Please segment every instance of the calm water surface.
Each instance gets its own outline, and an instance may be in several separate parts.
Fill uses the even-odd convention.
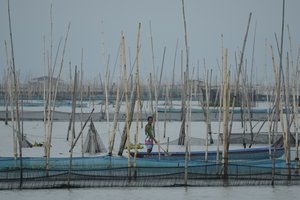
[[[240,200],[257,200],[261,199],[265,200],[269,199],[276,200],[280,200],[299,199],[300,195],[300,186],[278,186],[274,187],[268,186],[261,186],[257,187],[171,187],[149,188],[103,188],[81,189],[61,189],[39,190],[8,190],[0,191],[0,200],[11,200],[15,199],[24,200],[61,200],[59,199],[68,200],[83,200],[94,199],[117,200],[139,200],[150,199],[161,200],[159,199],[168,200],[183,199],[187,200],[196,199],[217,200],[221,199]]]

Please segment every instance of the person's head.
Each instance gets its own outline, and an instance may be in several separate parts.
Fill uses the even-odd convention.
[[[148,123],[152,123],[153,121],[153,117],[151,116],[150,115],[147,119]]]

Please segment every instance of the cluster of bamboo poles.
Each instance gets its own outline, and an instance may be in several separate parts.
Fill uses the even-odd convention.
[[[292,110],[289,109],[290,101],[289,65],[290,61],[289,55],[287,52],[286,70],[285,77],[283,70],[283,49],[284,15],[285,1],[283,0],[283,9],[281,43],[279,48],[278,43],[279,64],[278,68],[276,65],[272,45],[271,49],[276,89],[273,110],[269,117],[269,134],[277,134],[278,130],[278,120],[283,132],[283,140],[285,151],[285,158],[288,171],[287,174],[291,176],[290,161],[290,142],[292,137],[290,127],[293,124],[295,135],[296,153],[295,157],[297,174],[299,169],[298,146],[298,93],[298,68],[300,53],[296,65],[292,62],[292,66],[294,71],[292,79],[293,84],[292,88],[293,96]],[[129,82],[134,80],[132,73],[133,69],[133,64],[131,66],[129,79],[127,70],[125,37],[122,32],[120,43],[121,54],[118,75],[115,110],[113,125],[110,136],[108,154],[112,156],[117,125],[117,119],[120,108],[120,102],[125,96],[126,121],[121,138],[118,155],[122,155],[126,144],[129,152],[130,149],[130,129],[135,107],[136,109],[136,125],[134,141],[135,145],[134,164],[134,176],[136,176],[136,158],[137,152],[139,115],[141,115],[141,94],[139,72],[139,60],[141,23],[139,23],[138,27],[135,65],[136,69],[134,86],[132,84],[130,95]],[[222,85],[219,97],[219,127],[217,141],[217,155],[219,151],[220,142],[219,139],[221,119],[221,112],[223,116],[222,174],[225,179],[227,176],[227,172],[229,141],[233,123],[233,115],[236,105],[236,100],[240,87],[239,81],[242,73],[246,74],[244,60],[244,53],[252,14],[250,13],[243,45],[239,60],[235,82],[234,94],[231,98],[231,83],[230,72],[228,69],[228,49],[222,47],[222,57],[223,75]],[[189,62],[189,56],[184,4],[184,0],[182,0],[182,6],[185,37],[185,46],[186,64],[185,69],[182,74],[182,123],[179,135],[179,145],[186,145],[185,170],[185,178],[186,184],[188,179],[188,158],[190,150],[191,120],[191,101],[194,89],[192,82],[195,69],[192,70],[192,77],[190,77]],[[49,81],[44,93],[45,105],[45,115],[44,119],[45,127],[45,141],[46,171],[48,173],[51,151],[51,143],[53,123],[53,116],[59,81],[54,84],[52,78],[54,74],[56,62],[52,62],[52,6],[50,13],[51,21],[50,53],[47,64]],[[21,175],[20,188],[22,184],[22,141],[19,111],[19,96],[18,81],[15,68],[9,4],[8,0],[8,4],[12,61],[12,67],[8,67],[8,77],[13,77],[8,81],[10,89],[15,93],[10,92],[11,108],[16,107],[16,129],[13,122],[14,140],[18,140],[20,161],[20,171]],[[154,119],[158,118],[158,106],[159,90],[161,86],[166,47],[164,49],[159,81],[157,77],[154,60],[153,41],[150,21],[150,27],[154,80],[153,82],[151,73],[149,77],[149,91],[151,106],[151,113],[155,116]],[[78,73],[76,66],[73,85],[72,110],[68,131],[71,131],[70,166],[69,171],[69,175],[71,174],[73,150],[80,136],[83,145],[82,132],[90,118],[83,124],[81,121],[81,129],[79,135],[75,136],[75,118],[78,81]],[[208,150],[208,142],[213,143],[209,109],[211,72],[206,69],[205,61],[204,60],[205,74],[205,101],[202,102],[202,107],[205,113],[207,127],[206,136],[206,153]],[[65,37],[63,50],[57,80],[59,80],[64,62],[64,56],[70,27],[70,23]],[[105,85],[107,121],[109,119],[108,114],[109,74],[107,66]],[[82,67],[83,63],[81,61],[81,73],[80,88],[81,103],[83,98],[82,81],[83,73]],[[158,149],[165,151],[160,145],[160,135],[159,126],[157,126]],[[128,152],[128,176],[131,177],[131,158]],[[246,97],[245,102],[248,114],[250,116],[250,100]],[[249,116],[249,124],[251,133],[252,143],[254,138],[251,121]],[[284,123],[283,106],[283,102],[287,110],[286,117],[286,123]],[[152,95],[153,88],[154,88],[155,100],[156,105],[154,110]],[[177,40],[175,54],[173,75],[175,70],[175,62],[176,58],[178,41]],[[291,38],[289,33],[290,45],[290,55],[292,55]],[[17,156],[17,142],[14,147],[15,156]],[[248,82],[245,74],[243,78],[243,83]],[[124,85],[124,92],[121,96],[121,86]],[[229,115],[230,101],[232,110],[230,117]],[[247,94],[245,84],[243,87],[244,94]],[[122,83],[122,65],[123,67],[123,84]],[[219,155],[216,156],[218,167]],[[174,86],[174,77],[172,83],[172,90]],[[8,60],[6,65],[10,66]],[[82,61],[83,59],[83,49],[82,51]],[[205,156],[207,160],[207,152]],[[165,89],[166,94],[168,89]]]
[[[298,145],[298,93],[298,73],[299,55],[296,66],[292,66],[294,75],[292,80],[293,84],[292,90],[290,90],[289,79],[290,70],[289,72],[289,54],[287,53],[285,80],[282,64],[283,39],[284,27],[284,17],[285,1],[283,0],[282,26],[281,43],[280,50],[278,46],[279,64],[278,70],[274,60],[274,54],[271,45],[275,81],[276,87],[274,103],[272,111],[274,113],[269,113],[269,137],[272,133],[274,138],[278,137],[273,135],[278,133],[278,121],[283,132],[283,143],[285,151],[285,158],[288,176],[290,179],[291,174],[290,161],[291,161],[290,154],[291,137],[295,137],[295,159],[296,163],[295,171],[297,174],[299,170]],[[235,83],[234,95],[231,97],[230,71],[228,69],[228,50],[224,48],[224,54],[225,62],[222,58],[223,68],[223,86],[221,92],[219,104],[220,108],[219,118],[221,115],[221,110],[223,110],[223,131],[222,164],[222,174],[225,179],[227,176],[227,171],[228,157],[227,153],[229,148],[229,141],[232,129],[233,121],[233,117],[236,100],[240,85],[239,82],[242,71],[246,72],[244,63],[244,54],[252,13],[250,13],[242,50],[240,56],[240,61],[238,65]],[[189,80],[188,51],[186,49],[186,70],[184,74],[184,87],[183,91],[187,91],[183,94],[182,119],[182,123],[179,141],[187,146],[186,151],[186,162],[187,160],[189,148],[188,147],[189,143],[188,139],[189,133],[189,116],[190,110],[189,100],[191,93],[189,88],[191,85],[187,84],[186,80]],[[251,134],[251,142],[249,146],[250,148],[254,142],[253,126],[251,121],[250,112],[250,101],[248,95],[245,95],[249,123]],[[210,136],[211,132],[209,117],[206,117],[207,127],[207,132],[206,136]],[[184,12],[184,1],[182,1],[184,22],[184,27],[186,30],[186,26]],[[277,148],[277,146],[275,139],[270,143],[270,150],[272,145]],[[206,91],[208,91],[208,77],[206,72]],[[290,127],[293,123],[294,130],[294,135],[291,134]],[[217,152],[219,152],[219,135],[220,129],[219,127],[217,145],[218,147]],[[287,111],[284,120],[283,109],[284,104]],[[209,106],[207,109],[203,108],[206,112],[206,116],[209,116]],[[229,119],[229,112],[230,102],[232,102],[231,109],[231,115]],[[292,91],[293,100],[290,102],[290,91]],[[291,43],[291,37],[289,33],[290,49],[292,52]],[[247,83],[246,75],[243,79],[243,84]],[[208,105],[208,100],[209,94],[206,93],[206,102]],[[275,162],[275,158],[273,154],[272,158],[274,164]],[[186,31],[185,33],[185,40],[187,45]],[[206,137],[206,148],[208,141],[208,137]],[[275,164],[273,166],[273,173],[275,170]],[[289,107],[292,101],[292,109]],[[217,164],[219,157],[217,154]],[[253,55],[254,53],[254,45],[253,46]],[[244,92],[246,87],[243,85],[244,90]],[[218,173],[218,168],[215,172]],[[254,38],[254,43],[255,45],[255,36]],[[187,179],[187,173],[185,178]]]

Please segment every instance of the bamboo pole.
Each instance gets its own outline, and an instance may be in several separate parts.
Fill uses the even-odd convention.
[[[67,31],[65,38],[63,51],[62,53],[62,57],[61,61],[58,75],[54,93],[53,102],[52,104],[53,108],[51,108],[51,104],[49,104],[48,116],[47,121],[48,119],[48,127],[47,132],[48,130],[46,141],[45,151],[46,155],[46,173],[48,176],[48,172],[50,161],[50,157],[51,143],[52,137],[53,121],[53,117],[55,110],[56,99],[59,81],[63,65],[64,61],[65,50],[66,48],[68,36],[70,28],[70,23],[69,23]],[[53,87],[49,86],[50,89],[49,92],[52,93],[52,88]],[[50,98],[49,98],[50,100],[52,99]]]
[[[125,99],[126,117],[126,132],[127,140],[128,158],[128,177],[130,180],[131,174],[131,168],[130,155],[129,150],[130,152],[130,141],[129,124],[129,116],[128,93],[128,84],[127,77],[126,62],[125,45],[125,38],[123,34],[122,35],[122,58],[124,69],[124,76],[125,94]]]
[[[155,82],[154,89],[154,95],[156,99],[157,94],[156,79],[157,81],[156,73],[155,62],[154,53],[153,38],[151,25],[151,21],[149,21],[150,38],[151,40],[151,48],[152,58],[153,70],[154,84]],[[150,99],[151,103],[152,114],[151,112],[152,116],[154,113],[152,98],[151,97],[153,96],[150,96],[151,100]],[[152,89],[152,82],[153,84],[151,73],[150,74],[150,83]],[[156,116],[155,116],[153,120],[155,120]],[[156,128],[154,127],[153,127],[154,129]],[[155,130],[154,133],[155,134]],[[155,137],[155,135],[153,136]]]
[[[154,126],[154,130],[155,130],[155,123],[158,119],[158,100],[160,92],[162,78],[164,63],[165,55],[166,51],[166,47],[164,47],[164,49],[161,68],[160,75],[160,77],[159,82],[157,87],[157,83],[155,83],[156,87],[156,91],[155,96],[156,103],[155,116],[153,126]],[[157,126],[157,138],[157,143],[160,144],[160,135],[159,126]],[[162,146],[158,145],[158,150],[159,156],[160,158],[160,147]],[[156,131],[153,132],[155,132],[156,134]]]
[[[107,64],[106,64],[105,81],[105,105],[106,117],[107,125],[108,129],[107,132],[110,132],[110,128],[109,113],[109,57],[111,56],[108,56]]]
[[[10,70],[9,70],[10,68],[8,54],[8,50],[6,40],[4,41],[5,47],[6,63],[7,70],[6,71],[4,79],[5,79],[5,83],[6,89],[5,96],[6,112],[5,121],[5,125],[8,125],[8,108],[9,104],[11,101],[10,89],[9,88],[10,86],[8,82],[10,82],[10,78],[8,77],[12,77],[10,75]]]
[[[222,68],[219,66],[221,80],[220,85],[219,100],[219,104],[218,121],[218,125],[217,142],[217,146],[216,163],[216,175],[219,175],[219,168],[220,146],[220,139],[221,123],[222,105],[223,94],[224,82],[224,72],[221,71],[223,71],[224,63],[224,55],[223,50],[224,52],[223,41],[223,34],[221,34],[221,52]]]
[[[130,129],[133,117],[135,107],[136,97],[136,87],[133,87],[133,90],[131,91],[130,102],[130,109],[128,121],[128,128]],[[121,156],[122,156],[127,139],[127,125],[125,124],[121,138],[121,142],[120,143],[118,155]],[[133,65],[130,71],[129,77],[132,77]],[[127,83],[129,82],[128,80]],[[128,91],[127,93],[129,93]]]
[[[294,120],[293,122],[294,126],[295,138],[295,173],[298,174],[299,174],[299,154],[298,149],[299,147],[298,140],[298,98],[298,61],[296,67],[295,65],[294,67],[293,58],[292,45],[290,29],[289,30],[289,25],[287,25],[288,30],[289,42],[290,52],[291,62],[292,68],[294,71],[292,79],[293,85],[292,89],[293,103],[293,116]],[[299,60],[300,53],[300,49],[299,48],[298,60]],[[290,89],[286,90],[289,91],[289,90]],[[296,94],[297,92],[297,96]]]
[[[16,108],[16,116],[17,130],[17,134],[19,146],[20,165],[20,177],[19,188],[22,188],[23,178],[23,168],[22,149],[22,142],[23,138],[21,138],[20,131],[20,125],[19,100],[19,93],[17,83],[15,64],[14,54],[13,41],[12,30],[11,25],[10,6],[10,1],[8,0],[8,8],[9,26],[10,35],[11,49],[12,63],[13,71],[12,69],[14,84],[14,97]]]
[[[250,106],[252,105],[254,100],[253,93],[253,70],[257,71],[253,68],[255,68],[254,64],[255,60],[255,52],[256,36],[256,32],[257,22],[255,23],[254,34],[253,42],[252,53],[251,65],[250,76],[250,89],[251,95],[250,102]],[[251,129],[253,128],[251,127],[250,127]]]
[[[189,81],[189,60],[188,47],[187,32],[185,15],[184,2],[184,0],[182,0],[182,9],[183,17],[184,35],[185,44],[186,60],[186,69],[183,77],[184,77],[183,91],[185,91],[182,94],[182,123],[179,137],[178,144],[178,145],[182,145],[186,142],[184,140],[185,136],[185,132],[186,114],[186,109],[185,104],[186,106],[186,100],[185,98],[188,90],[185,90],[185,86]],[[183,67],[183,52],[182,54],[182,69]]]
[[[70,149],[69,152],[71,152],[75,146],[80,137],[81,136],[82,136],[83,131],[86,126],[87,122],[90,121],[90,120],[95,109],[96,108],[93,108],[87,119],[81,128],[81,129],[77,137],[74,141],[73,144],[72,144]]]
[[[285,98],[285,106],[286,114],[285,112],[286,118],[286,132],[285,149],[286,147],[285,155],[287,170],[288,177],[289,181],[291,178],[290,157],[290,141],[291,136],[290,129],[290,100],[289,96],[290,96],[289,90],[290,92],[289,81],[289,55],[287,52],[287,62],[286,69],[285,88],[284,92]]]
[[[208,153],[208,135],[211,134],[211,127],[209,115],[209,105],[208,82],[208,75],[205,63],[205,59],[204,61],[205,79],[205,90],[206,102],[205,111],[204,111],[206,114],[206,129],[205,146],[206,146],[205,153],[205,161],[207,161]]]
[[[190,161],[190,154],[191,156],[190,152],[191,148],[190,146],[191,146],[190,142],[191,138],[191,121],[192,109],[191,102],[193,98],[193,92],[192,94],[194,84],[193,84],[192,80],[189,85],[188,92],[189,92],[188,107],[189,109],[187,113],[188,114],[187,127],[187,137],[188,141],[187,139],[188,144],[187,142],[188,147],[187,147],[189,158]],[[191,80],[195,79],[194,78],[195,72],[195,65],[194,67],[193,65],[192,74]]]
[[[172,100],[174,91],[175,79],[175,72],[176,64],[176,60],[178,45],[178,41],[177,39],[175,50],[174,60],[173,67],[172,80],[171,95],[170,94],[171,98],[171,108],[173,107],[173,103],[172,103],[173,101]]]
[[[277,147],[275,139],[277,139],[278,128],[277,123],[278,125],[279,109],[279,100],[280,96],[278,93],[279,82],[278,81],[278,76],[276,68],[277,68],[275,63],[273,47],[271,46],[270,46],[272,58],[273,69],[275,81],[275,92],[276,98],[274,104],[275,108],[274,119],[272,118],[274,122],[273,134],[272,134],[274,139],[275,138],[273,142],[274,146],[274,149],[272,157],[272,177],[271,184],[274,185],[275,183],[275,167],[276,167],[275,163],[276,157],[275,155],[276,151],[276,147]]]
[[[140,109],[140,88],[139,71],[139,57],[140,39],[140,35],[141,23],[139,23],[138,30],[137,39],[137,43],[136,60],[136,81],[137,101],[136,121],[136,127],[134,152],[134,175],[135,179],[137,176],[136,165],[137,167],[136,159],[137,155],[137,151],[138,135],[138,129]],[[130,148],[129,147],[128,152],[130,152]]]
[[[153,103],[152,96],[152,89],[153,87],[152,76],[150,72],[150,78],[149,83],[150,81],[149,87],[150,85],[149,90],[150,103],[151,111],[152,116],[154,113]]]
[[[179,135],[178,144],[179,145],[183,145],[185,142],[185,131],[186,115],[186,83],[187,85],[186,77],[186,73],[184,72],[182,73],[184,74],[183,77],[182,92],[181,97],[182,95],[181,112],[181,126]]]
[[[299,129],[298,116],[297,118],[298,114],[299,94],[299,84],[298,86],[299,74],[298,66],[300,59],[300,47],[299,49],[298,57],[297,62],[297,64],[295,69],[296,71],[294,80],[295,84],[294,87],[296,91],[295,93],[294,91],[294,96],[296,93],[296,97],[294,97],[294,112],[295,118],[294,116],[295,136],[296,143],[295,146],[295,173],[298,174],[299,174],[299,144],[298,139],[299,135],[298,133]]]
[[[80,96],[81,110],[80,108],[81,113],[80,118],[81,118],[80,122],[81,120],[81,130],[83,127],[83,105],[82,107],[83,103],[83,47],[81,50],[81,68],[80,83]],[[82,157],[84,157],[84,152],[83,147],[84,149],[83,138],[83,134],[81,137],[81,147]]]
[[[182,0],[182,4],[183,22],[184,30],[185,36],[184,34],[185,41],[186,59],[185,84],[187,87],[187,89],[183,95],[188,95],[189,89],[188,91],[189,73],[189,58],[188,49],[187,32],[186,24],[185,13],[184,0]],[[185,160],[185,173],[184,177],[185,185],[187,185],[188,175],[188,152],[187,141],[185,141],[186,145]],[[184,117],[182,125],[182,127],[184,127],[186,123],[185,119],[187,118],[185,117]],[[186,138],[187,132],[186,134],[186,130],[184,130],[181,132],[181,136],[184,138],[182,135],[184,133]],[[188,113],[186,112],[184,112],[183,115],[184,116]],[[184,105],[186,104],[184,100]],[[186,110],[186,108],[182,108],[185,110]]]
[[[165,85],[164,89],[165,87],[165,101],[164,110],[165,108],[164,113],[164,131],[163,138],[167,137],[166,136],[166,127],[167,115],[166,111],[167,113],[167,85]]]
[[[236,79],[235,86],[235,90],[234,95],[232,101],[232,109],[231,118],[230,122],[229,129],[228,139],[230,139],[231,131],[232,131],[233,119],[235,105],[236,99],[237,94],[238,96],[239,79],[241,71],[243,64],[244,57],[244,53],[246,45],[247,38],[249,30],[249,28],[251,20],[252,13],[250,11],[248,22],[246,33],[244,39],[241,55],[240,61],[238,69],[238,73]],[[229,144],[228,142],[227,151],[229,148]]]
[[[75,133],[75,120],[76,106],[77,88],[77,66],[75,66],[74,84],[73,87],[72,105],[72,114],[71,112],[72,118],[71,116],[72,122],[72,126],[71,143],[71,147],[72,147],[74,143]],[[73,149],[73,147],[70,152],[69,168],[68,171],[68,186],[70,189],[70,179],[72,167]]]
[[[206,143],[205,159],[207,162],[208,150],[208,136],[210,137],[209,142],[210,140],[210,144],[213,144],[212,133],[211,123],[210,116],[210,110],[209,106],[210,102],[210,96],[209,81],[209,73],[206,67],[205,60],[204,61],[205,79],[205,91],[206,103],[205,110],[203,109],[205,115],[206,121]],[[211,78],[210,79],[211,81]]]
[[[9,63],[8,52],[7,44],[5,40],[5,49],[6,57],[7,71],[8,79],[7,77],[8,83],[8,84],[9,102],[11,110],[11,115],[13,138],[13,146],[14,158],[17,159],[18,155],[17,137],[16,132],[15,125],[14,108],[14,96],[12,92],[13,86],[12,80],[13,81],[12,69]],[[7,114],[8,116],[8,113]]]
[[[10,98],[11,116],[12,125],[13,139],[13,149],[15,161],[17,159],[18,155],[18,141],[17,134],[15,126],[15,120],[14,103],[14,97],[15,99],[12,89],[13,91],[13,85],[12,81],[13,81],[12,69],[10,69],[9,72],[9,92]]]
[[[229,80],[228,79],[227,63],[228,55],[228,50],[229,49],[225,48],[225,55],[223,77],[223,120],[223,137],[222,156],[222,175],[224,179],[227,179],[228,177],[227,171],[228,159],[228,152],[227,148],[228,144],[228,110],[227,103],[229,92],[227,89]]]
[[[130,103],[129,107],[130,109],[128,123],[129,131],[130,129],[133,117],[135,105],[136,99],[136,91],[134,86],[133,89],[131,92],[130,99]],[[127,139],[127,125],[125,124],[121,138],[121,142],[120,143],[118,155],[121,156],[122,156]]]
[[[113,128],[110,137],[109,146],[109,150],[108,155],[111,156],[112,154],[113,149],[114,145],[116,131],[117,125],[117,121],[119,113],[120,107],[120,95],[121,77],[121,72],[122,56],[120,56],[120,63],[118,69],[118,74],[117,87],[116,102],[114,116]],[[122,45],[123,44],[119,45],[122,46]],[[122,44],[122,41],[121,42]]]
[[[246,90],[246,86],[245,88],[245,92],[244,94],[246,101],[247,112],[248,116],[248,120],[250,128],[251,141],[249,147],[250,148],[251,148],[253,143],[254,143],[253,127],[252,125],[251,112],[251,106],[249,100],[249,92],[250,91]],[[245,80],[243,82],[245,85],[248,81],[246,74],[246,69],[245,71]]]
[[[280,50],[279,54],[280,60],[279,58],[280,63],[279,67],[280,67],[279,73],[279,77],[278,79],[279,81],[278,94],[280,93],[281,75],[283,78],[283,83],[284,85],[283,68],[282,64],[283,46],[284,29],[285,19],[285,0],[283,0],[282,13],[282,24],[281,37]],[[290,136],[289,127],[289,117],[288,119],[289,113],[289,111],[286,107],[287,113],[286,112],[287,118],[286,116],[287,126],[285,142],[285,153],[286,157],[285,157],[288,170],[288,179],[290,179],[290,157],[289,140]],[[286,99],[285,100],[285,104],[286,106],[289,105]],[[286,97],[285,91],[287,90],[284,90],[284,94]]]

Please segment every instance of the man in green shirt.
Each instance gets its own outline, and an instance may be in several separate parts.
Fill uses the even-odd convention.
[[[154,137],[154,131],[152,123],[153,123],[153,117],[151,116],[149,116],[147,120],[148,122],[146,126],[145,127],[145,136],[146,134],[145,144],[147,149],[147,153],[151,153],[152,152],[153,144],[153,140],[157,145],[157,141]]]

